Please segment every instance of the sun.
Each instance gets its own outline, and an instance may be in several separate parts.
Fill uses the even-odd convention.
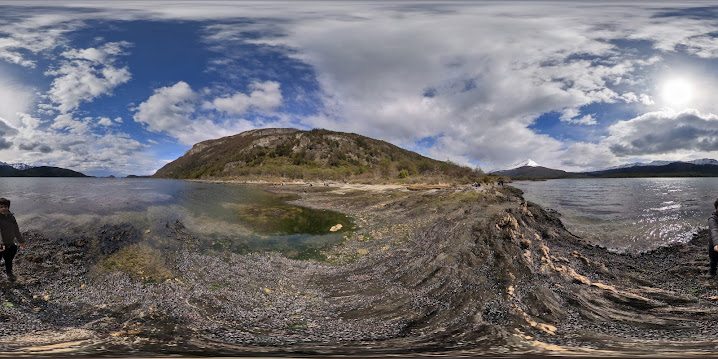
[[[684,78],[672,78],[663,83],[662,88],[662,99],[671,105],[676,106],[684,105],[690,102],[694,96],[694,87],[691,82]]]

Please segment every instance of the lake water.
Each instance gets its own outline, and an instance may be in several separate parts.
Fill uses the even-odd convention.
[[[619,251],[637,252],[676,242],[685,242],[700,228],[707,227],[707,219],[714,210],[713,203],[718,196],[718,178],[632,178],[628,179],[562,179],[542,181],[521,181],[510,184],[524,191],[524,198],[547,208],[556,209],[561,215],[561,220],[571,232],[589,241]]]
[[[313,210],[284,204],[285,197],[241,185],[191,182],[177,180],[147,179],[65,178],[0,178],[0,196],[8,198],[12,201],[11,208],[23,230],[34,230],[51,237],[92,232],[104,225],[130,223],[143,233],[146,238],[159,240],[167,236],[167,223],[182,222],[190,233],[202,239],[208,247],[237,251],[278,250],[295,254],[307,249],[315,249],[343,240],[342,232],[329,233],[329,227],[341,222],[345,229],[351,229],[351,219],[336,212]]]

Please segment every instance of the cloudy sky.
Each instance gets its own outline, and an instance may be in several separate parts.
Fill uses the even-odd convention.
[[[530,158],[544,166],[569,170],[598,169],[631,162],[718,158],[718,3],[633,2],[629,5],[606,2],[502,2],[376,1],[372,2],[106,1],[0,1],[0,161],[64,167],[94,175],[150,174],[200,141],[266,127],[320,128],[355,133],[385,140],[436,159],[454,161],[488,170],[505,168]]]

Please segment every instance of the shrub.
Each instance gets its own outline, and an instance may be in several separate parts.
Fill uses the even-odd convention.
[[[419,161],[418,168],[418,172],[421,174],[425,174],[433,172],[435,169],[434,165],[431,160],[427,159],[428,158],[424,158]]]
[[[408,174],[412,175],[417,173],[418,172],[416,168],[416,166],[411,160],[404,158],[399,161],[396,166],[397,170],[401,171],[402,170],[406,170]]]
[[[379,161],[378,165],[379,173],[383,178],[388,178],[390,177],[391,167],[391,162],[388,158],[384,158]]]
[[[399,171],[398,177],[401,179],[403,179],[409,177],[409,172],[405,169],[403,169]]]

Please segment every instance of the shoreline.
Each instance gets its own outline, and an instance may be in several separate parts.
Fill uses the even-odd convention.
[[[420,182],[403,184],[391,183],[383,183],[379,184],[367,183],[349,183],[334,181],[293,181],[289,182],[285,181],[245,180],[220,180],[184,179],[186,181],[204,183],[237,184],[260,187],[283,187],[287,186],[292,187],[329,188],[338,188],[345,191],[354,190],[368,190],[378,192],[389,190],[414,189],[415,190],[441,189],[456,187],[470,187],[470,184],[437,183],[433,184]],[[494,184],[483,184],[482,187],[491,186]]]
[[[166,243],[142,243],[140,230],[129,226],[108,227],[76,237],[46,238],[28,232],[28,249],[18,257],[19,284],[0,282],[4,300],[0,309],[0,356],[101,355],[251,355],[350,355],[375,356],[442,352],[448,355],[600,355],[629,356],[660,352],[664,355],[715,354],[714,343],[718,330],[712,323],[718,311],[718,286],[700,277],[707,266],[702,244],[706,233],[699,233],[690,242],[639,255],[618,254],[584,243],[567,231],[556,216],[525,200],[511,187],[488,186],[479,191],[469,185],[410,191],[404,188],[361,186],[334,187],[278,186],[252,184],[260,188],[298,194],[295,204],[346,213],[357,219],[358,228],[341,243],[325,251],[327,262],[293,260],[276,253],[203,253],[196,250],[201,239],[192,236],[179,221],[165,225]]]

